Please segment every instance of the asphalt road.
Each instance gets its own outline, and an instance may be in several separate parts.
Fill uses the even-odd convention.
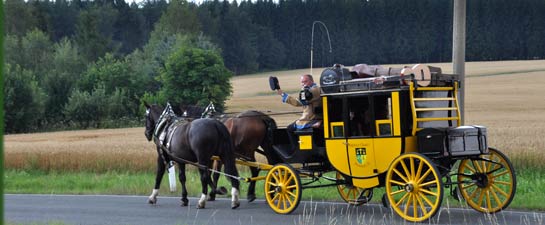
[[[208,202],[205,209],[195,209],[197,199],[191,198],[189,207],[181,207],[177,197],[163,197],[159,196],[157,205],[147,205],[147,196],[84,195],[23,195],[5,194],[4,199],[4,221],[19,224],[132,224],[179,224],[196,225],[204,224],[239,225],[256,224],[273,225],[288,224],[292,225],[313,224],[341,225],[346,224],[384,225],[405,224],[414,224],[405,221],[388,209],[376,204],[371,204],[355,207],[343,203],[302,201],[298,207],[291,215],[280,215],[273,212],[264,200],[257,200],[252,203],[247,203],[244,198],[239,208],[234,210],[230,209],[230,199],[220,199],[214,202]],[[470,209],[449,208],[447,202],[443,202],[441,210],[432,220],[422,224],[476,225],[482,224],[513,225],[545,225],[545,212],[523,212],[507,210],[493,215],[482,214]]]

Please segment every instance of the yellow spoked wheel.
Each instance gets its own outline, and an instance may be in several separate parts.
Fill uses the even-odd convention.
[[[516,180],[514,168],[508,158],[502,153],[495,149],[489,148],[490,153],[486,155],[482,155],[477,159],[466,159],[461,161],[458,170],[458,188],[460,193],[471,208],[484,213],[494,213],[506,208],[511,202],[515,194],[516,188]]]
[[[371,189],[358,188],[349,183],[347,184],[341,184],[337,185],[337,189],[342,199],[349,204],[358,206],[366,203],[370,201],[373,195],[373,190]],[[336,175],[336,179],[339,180],[345,180],[346,178],[341,173],[337,172]]]
[[[300,201],[302,192],[300,178],[297,172],[289,165],[285,164],[281,164],[273,167],[268,173],[265,179],[265,197],[268,204],[276,213],[283,214],[288,214],[297,208]]]
[[[438,170],[427,157],[418,153],[408,153],[399,156],[392,162],[386,176],[385,184],[386,188],[386,195],[390,204],[389,204],[397,214],[406,220],[416,222],[420,222],[428,219],[437,213],[441,205],[443,194],[443,185]]]

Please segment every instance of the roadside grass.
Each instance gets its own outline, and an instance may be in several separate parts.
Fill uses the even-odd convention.
[[[111,171],[102,173],[88,172],[64,172],[52,171],[46,172],[38,170],[20,170],[6,169],[4,173],[4,193],[9,194],[86,194],[109,195],[150,195],[155,179],[155,174],[151,172],[139,172]],[[545,210],[545,195],[537,194],[545,184],[545,170],[538,170],[534,168],[517,171],[517,189],[514,199],[508,208],[541,211]],[[335,186],[319,188],[303,189],[302,200],[325,201],[336,201],[343,202]],[[196,197],[200,196],[200,179],[196,169],[188,169],[186,174],[189,196]],[[450,188],[445,188],[442,207],[466,207],[463,202],[459,202],[450,195]],[[164,175],[160,191],[160,196],[180,196],[181,190],[180,182],[177,182],[177,192],[168,191],[168,176]],[[384,193],[384,188],[374,188],[372,203],[382,204],[381,199]],[[263,181],[258,181],[256,185],[256,193],[258,198],[263,199]],[[241,198],[246,199],[248,183],[242,182],[240,187]],[[218,186],[230,187],[230,182],[225,177],[221,177]],[[249,177],[250,173],[247,168],[239,168],[241,177]],[[321,180],[312,185],[327,184],[330,182]],[[267,173],[263,171],[259,174],[264,177]],[[325,174],[331,177],[335,174]]]

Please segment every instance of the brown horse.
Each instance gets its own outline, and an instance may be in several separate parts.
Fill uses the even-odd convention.
[[[234,117],[228,118],[223,122],[229,131],[235,147],[234,153],[238,159],[256,162],[255,153],[256,151],[264,155],[267,159],[269,163],[273,163],[278,160],[272,158],[272,154],[268,154],[272,151],[272,138],[273,132],[276,128],[276,122],[270,116],[258,111],[249,110],[241,113]],[[255,181],[252,181],[248,189],[247,197],[249,202],[255,201]],[[259,169],[255,167],[250,167],[252,177],[257,177],[259,173]],[[213,174],[213,180],[216,185],[219,178],[219,174]],[[221,170],[221,164],[216,164],[217,170]],[[258,146],[263,149],[259,151]]]

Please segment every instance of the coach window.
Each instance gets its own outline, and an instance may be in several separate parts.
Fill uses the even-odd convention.
[[[373,99],[373,109],[375,121],[375,131],[377,136],[392,136],[392,120],[391,103],[391,99],[390,95],[376,95]]]
[[[343,98],[330,98],[328,101],[328,118],[330,129],[331,134],[330,137],[336,138],[345,137],[345,134],[343,118]]]
[[[353,137],[362,136],[371,136],[370,127],[370,123],[369,96],[357,96],[355,97],[351,97],[347,99],[347,104],[349,109],[348,112],[348,118],[349,136]]]

